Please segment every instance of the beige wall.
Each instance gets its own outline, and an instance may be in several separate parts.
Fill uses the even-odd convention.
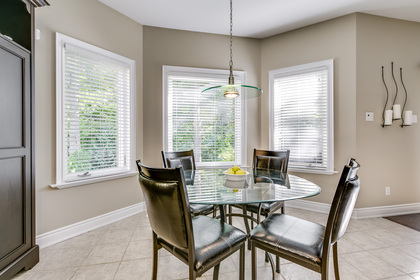
[[[391,62],[394,62],[394,73],[399,89],[397,103],[403,104],[405,95],[400,80],[399,68],[403,67],[403,77],[408,93],[407,109],[413,110],[413,114],[420,114],[420,23],[411,22],[363,14],[357,14],[357,145],[357,155],[362,164],[363,172],[362,182],[363,194],[359,199],[359,206],[366,207],[415,203],[420,202],[420,169],[419,165],[420,151],[420,123],[409,127],[400,128],[401,121],[397,121],[390,127],[382,128],[382,113],[386,98],[386,91],[383,85],[381,75],[381,67],[385,66],[385,79],[390,92],[391,103],[395,95],[395,87],[391,73]],[[368,122],[364,120],[366,112],[374,112],[374,122]],[[385,186],[391,186],[391,196],[385,196]],[[392,108],[389,102],[387,110]]]
[[[229,37],[227,36],[149,27],[144,26],[143,35],[144,101],[144,163],[153,166],[162,166],[161,150],[163,149],[162,136],[162,65],[222,69],[228,69],[229,63]],[[233,45],[233,54],[234,70],[246,70],[247,84],[260,86],[260,40],[244,38],[234,38]],[[247,106],[247,153],[248,163],[251,162],[253,148],[259,146],[259,99],[249,99]]]
[[[390,91],[390,101],[395,97],[395,88],[391,75],[391,60],[395,64],[394,70],[399,88],[397,103],[403,104],[403,91],[399,76],[399,68],[404,67],[404,81],[408,91],[407,108],[418,114],[420,97],[417,93],[420,89],[420,36],[420,23],[411,22],[363,14],[352,14],[268,38],[262,41],[261,56],[261,77],[263,89],[268,93],[268,71],[280,68],[333,58],[334,68],[335,168],[339,173],[349,157],[355,157],[362,165],[359,175],[363,184],[356,207],[360,208],[415,203],[420,202],[420,174],[417,163],[420,155],[419,141],[420,136],[418,124],[405,128],[399,127],[397,121],[392,127],[382,128],[382,112],[386,95],[381,76],[381,66],[385,66],[387,84]],[[338,175],[314,175],[298,173],[300,175],[322,186],[322,193],[311,200],[330,204],[338,179]],[[262,136],[261,140],[262,146],[268,147],[269,139],[268,116],[268,96],[264,95],[262,100],[261,119]],[[374,112],[374,122],[365,122],[365,112]],[[385,196],[385,186],[391,186],[391,196]]]
[[[56,126],[55,117],[56,113],[55,68],[55,32],[61,33],[125,56],[136,61],[137,109],[137,140],[136,151],[139,158],[142,154],[143,149],[142,126],[143,105],[142,88],[142,26],[102,4],[95,0],[49,0],[50,6],[36,10],[36,26],[41,32],[41,40],[36,41],[35,96],[35,124],[36,190],[37,203],[36,207],[37,235],[122,208],[140,202],[142,198],[136,176],[123,179],[59,190],[49,188],[50,184],[56,183],[55,175],[56,171]]]
[[[356,15],[351,15],[324,22],[289,32],[268,38],[263,40],[261,51],[261,77],[263,90],[267,93],[262,97],[261,134],[262,148],[268,148],[269,142],[269,123],[268,72],[271,70],[334,58],[334,115],[335,169],[340,173],[348,158],[352,156],[357,158],[356,139],[356,26]],[[338,181],[339,174],[332,175],[318,175],[299,173],[297,174],[322,186],[322,193],[310,200],[326,203],[330,203]]]
[[[268,148],[269,138],[268,71],[285,67],[334,58],[335,168],[339,174],[325,175],[297,174],[322,185],[323,192],[310,200],[326,203],[330,203],[343,165],[350,156],[356,157],[362,165],[359,175],[362,181],[362,188],[356,207],[370,207],[420,202],[420,173],[416,164],[420,155],[418,125],[406,128],[396,126],[381,128],[381,117],[385,96],[380,74],[381,66],[386,66],[388,86],[392,88],[390,77],[390,62],[394,60],[397,77],[399,66],[404,68],[404,76],[409,96],[407,107],[418,114],[420,79],[419,53],[420,45],[420,24],[361,14],[352,14],[261,40],[245,38],[234,38],[234,69],[246,71],[248,84],[261,86],[264,91],[262,98],[248,100],[247,117],[247,163],[251,164],[253,147]],[[136,177],[128,178],[61,190],[50,189],[49,185],[55,181],[55,31],[112,51],[135,60],[137,67],[137,156],[148,165],[161,166],[162,132],[162,65],[227,69],[229,58],[229,41],[227,36],[199,33],[142,26],[112,10],[95,0],[50,0],[51,6],[36,10],[36,27],[41,30],[42,39],[36,42],[36,96],[35,105],[36,141],[37,235],[140,202],[142,198]],[[372,111],[375,115],[375,122],[364,122],[366,111]],[[384,196],[384,186],[391,186],[391,196]]]

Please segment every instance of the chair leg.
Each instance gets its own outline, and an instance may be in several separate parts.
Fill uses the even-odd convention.
[[[256,250],[257,249],[251,240],[251,250],[252,268],[252,280],[257,280],[257,267]]]
[[[339,273],[338,258],[338,243],[336,242],[333,246],[333,257],[334,265],[335,279],[338,280],[340,279]]]
[[[189,280],[196,280],[197,278],[196,272],[190,269],[190,271]]]
[[[233,210],[232,211],[232,207],[230,204],[228,207],[229,209],[228,213],[231,214]],[[232,225],[232,215],[229,215],[229,224]]]
[[[157,274],[158,258],[158,254],[159,246],[157,243],[157,236],[153,231],[153,265],[152,276],[152,280],[156,280],[157,278]]]
[[[247,215],[247,213],[246,206],[243,206],[242,209],[242,214],[245,216],[243,217],[246,230],[247,234],[251,233],[250,232],[250,228],[249,224],[248,219],[245,215]]]
[[[276,272],[279,273],[280,273],[280,259],[277,255],[276,257]]]
[[[220,263],[218,263],[218,264],[214,266],[213,273],[213,280],[218,280],[219,271],[220,267]]]
[[[244,280],[245,268],[245,244],[243,244],[240,249],[240,255],[239,272],[239,280]]]

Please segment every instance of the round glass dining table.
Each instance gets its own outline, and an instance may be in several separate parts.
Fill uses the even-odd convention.
[[[289,174],[274,170],[243,168],[249,173],[241,179],[232,180],[224,174],[225,169],[215,169],[185,170],[184,172],[189,201],[190,204],[209,204],[222,206],[231,205],[283,201],[299,199],[315,196],[321,192],[321,188],[317,185],[307,180],[294,175]],[[220,207],[221,217],[224,221],[224,214],[223,207]]]

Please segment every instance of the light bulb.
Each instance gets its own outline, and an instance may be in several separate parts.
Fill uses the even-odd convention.
[[[239,92],[235,90],[235,87],[229,87],[228,89],[224,91],[224,97],[229,98],[235,98],[239,96]]]

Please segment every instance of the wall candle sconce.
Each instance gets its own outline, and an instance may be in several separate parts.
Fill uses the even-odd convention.
[[[406,105],[407,99],[407,91],[403,81],[402,68],[400,68],[400,75],[401,83],[404,89],[405,93],[405,100],[402,109],[400,104],[395,104],[398,94],[398,86],[394,76],[393,63],[391,61],[391,68],[392,76],[395,86],[395,91],[396,91],[392,106],[392,110],[387,109],[387,105],[389,98],[389,93],[388,88],[385,81],[384,74],[384,66],[382,66],[382,80],[386,90],[386,99],[383,111],[383,122],[382,127],[391,126],[393,121],[402,119],[400,127],[408,126],[412,126],[412,111],[410,110],[404,111]]]
[[[393,62],[391,62],[391,67],[392,77],[395,85],[396,91],[394,99],[392,108],[393,112],[393,120],[397,120],[401,119],[401,109],[400,104],[395,104],[398,94],[398,86],[394,76],[394,73]]]
[[[402,68],[400,68],[400,76],[401,82],[403,86],[405,93],[405,99],[404,104],[402,110],[404,113],[402,117],[402,120],[401,127],[407,126],[411,126],[412,124],[412,111],[410,110],[404,111],[406,105],[407,99],[407,91],[403,81],[402,72]]]

